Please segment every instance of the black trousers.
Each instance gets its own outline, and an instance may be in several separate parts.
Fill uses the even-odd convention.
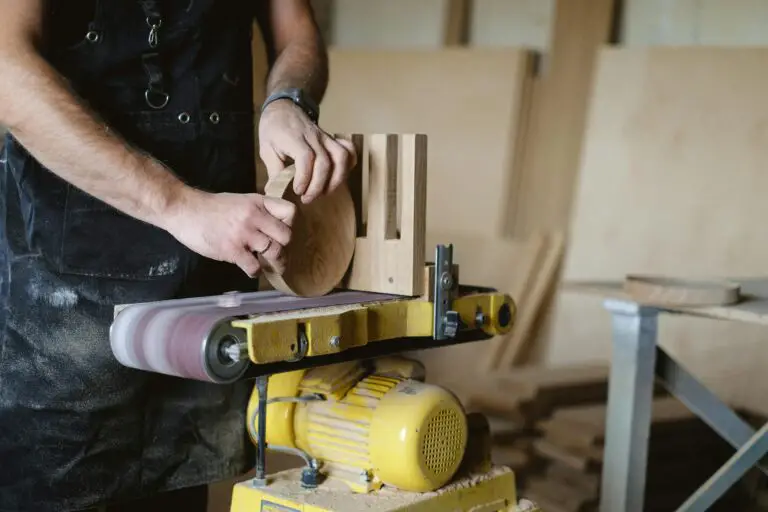
[[[163,493],[150,497],[100,508],[93,508],[81,512],[170,512],[176,509],[186,512],[207,512],[208,502],[208,486],[197,486]]]

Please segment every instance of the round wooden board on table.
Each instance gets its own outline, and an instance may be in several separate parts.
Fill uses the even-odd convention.
[[[355,248],[356,238],[356,221],[354,204],[349,189],[345,183],[331,194],[320,197],[308,204],[303,204],[293,190],[294,166],[290,166],[265,184],[265,196],[282,198],[296,205],[297,209],[292,228],[292,240],[285,249],[286,257],[286,267],[284,273],[280,275],[272,271],[263,259],[259,257],[264,269],[264,275],[274,288],[285,293],[303,297],[314,297],[327,294],[340,284],[350,265]]]
[[[741,298],[741,287],[736,283],[725,280],[698,280],[648,275],[630,275],[626,276],[624,284],[624,292],[640,303],[657,306],[695,307],[732,305],[739,302]]]

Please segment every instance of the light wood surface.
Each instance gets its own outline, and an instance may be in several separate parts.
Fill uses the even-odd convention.
[[[701,280],[683,279],[667,276],[641,275],[628,275],[624,282],[623,291],[639,302],[662,306],[713,306],[735,304],[741,299],[739,284],[723,280]]]
[[[762,276],[768,274],[768,236],[761,221],[768,216],[768,171],[768,103],[764,100],[768,84],[768,48],[657,47],[653,48],[605,48],[601,53],[596,78],[564,272],[565,280],[621,280],[630,273],[672,275],[693,279],[711,276]],[[663,347],[721,397],[738,405],[765,411],[768,380],[763,378],[768,356],[768,332],[760,325],[737,322],[718,322],[675,315],[664,319],[659,326]],[[544,361],[557,363],[610,354],[611,320],[598,297],[561,293],[553,317],[550,339]],[[754,303],[747,303],[735,311],[759,307]]]
[[[515,164],[520,121],[525,103],[526,85],[532,74],[532,54],[528,50],[516,48],[502,49],[453,48],[437,50],[330,50],[330,83],[322,106],[321,127],[334,133],[419,133],[428,135],[427,229],[471,234],[494,235],[501,233]]]
[[[297,213],[292,226],[292,241],[285,249],[287,258],[285,271],[281,274],[272,271],[267,262],[260,257],[266,278],[275,289],[294,295],[308,297],[326,295],[340,284],[350,265],[355,248],[356,222],[354,205],[348,187],[344,184],[331,194],[322,196],[307,204],[303,204],[293,190],[293,179],[296,171],[294,166],[290,166],[269,180],[265,187],[265,195],[285,199],[297,205]]]
[[[675,313],[714,319],[756,324],[768,326],[768,278],[761,279],[731,280],[742,290],[741,294],[742,300],[735,304],[695,306],[668,303],[662,306],[655,301],[643,301],[625,291],[623,281],[598,280],[570,281],[563,283],[561,288],[564,292],[593,295],[605,299],[612,299],[632,302],[653,307],[657,307],[661,310]]]
[[[527,352],[529,342],[533,339],[530,335],[535,324],[543,301],[554,288],[555,280],[554,263],[560,260],[563,243],[562,236],[541,235],[514,239],[508,239],[450,232],[433,232],[427,232],[426,259],[434,259],[433,247],[439,244],[453,244],[453,262],[459,266],[460,282],[466,285],[491,287],[510,295],[515,303],[517,313],[514,325],[511,332],[480,344],[465,344],[420,352],[418,357],[427,365],[428,373],[438,381],[452,378],[456,370],[457,364],[461,364],[463,379],[470,372],[479,377],[487,377],[490,371],[503,370],[522,361]]]
[[[358,223],[354,258],[343,284],[348,289],[417,297],[423,293],[424,283],[427,176],[427,136],[423,134],[373,134],[365,138],[358,134],[351,136],[359,156],[350,185],[362,222]]]
[[[577,178],[598,50],[610,41],[617,0],[556,0],[548,53],[544,55],[541,72],[532,83],[530,112],[522,150],[522,159],[510,202],[506,230],[514,235],[524,235],[541,230],[562,231],[567,227]]]

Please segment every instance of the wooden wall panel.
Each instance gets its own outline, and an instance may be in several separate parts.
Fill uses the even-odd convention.
[[[327,95],[321,107],[320,125],[326,130],[335,133],[422,133],[428,135],[427,230],[494,235],[501,231],[515,158],[515,145],[530,74],[530,54],[521,49],[464,49],[393,51],[356,51],[335,49],[330,54],[331,77]]]
[[[590,96],[595,58],[600,47],[611,40],[616,0],[557,0],[550,50],[545,57],[543,75],[534,82],[529,128],[525,138],[518,191],[510,205],[507,229],[513,234],[522,236],[541,230],[563,230],[568,224],[575,180],[577,176],[587,110]]]
[[[762,276],[768,271],[768,234],[761,221],[768,216],[768,169],[768,102],[764,101],[768,84],[768,49],[692,48],[606,49],[602,54],[597,75],[571,232],[571,244],[564,271],[564,279],[621,278],[627,273],[665,273],[684,276]],[[768,358],[768,329],[688,318],[663,318],[661,343],[725,398],[764,410],[768,381],[762,377]],[[610,341],[610,319],[598,300],[563,293],[558,300],[547,360],[555,362],[607,357]]]

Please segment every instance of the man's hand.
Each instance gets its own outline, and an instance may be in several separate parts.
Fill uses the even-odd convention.
[[[209,193],[187,188],[169,210],[164,228],[188,248],[206,257],[235,264],[253,278],[262,267],[254,253],[260,253],[276,272],[283,273],[285,266],[283,249],[291,240],[291,227],[296,209],[295,205],[285,200],[254,194]]]
[[[294,191],[305,205],[322,195],[332,192],[347,179],[349,171],[356,163],[355,148],[351,142],[343,139],[336,139],[322,130],[299,108],[288,100],[279,100],[270,104],[263,112],[259,126],[260,157],[264,161],[270,178],[285,168],[287,158],[293,160],[296,170],[293,186]]]

